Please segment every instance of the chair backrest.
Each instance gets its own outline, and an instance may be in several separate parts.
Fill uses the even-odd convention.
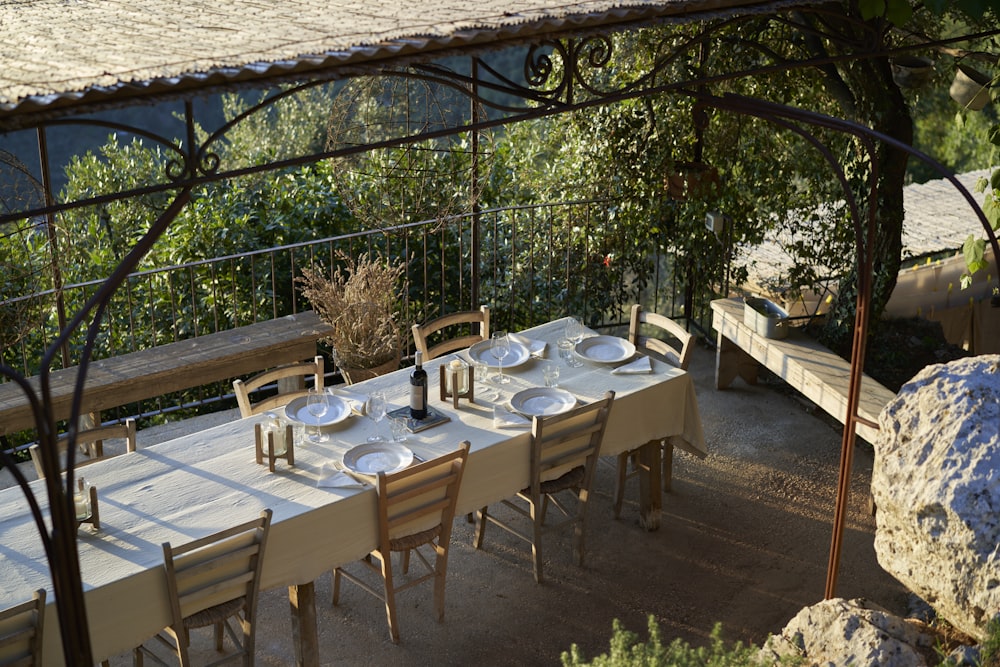
[[[42,654],[42,646],[46,593],[45,589],[40,589],[35,592],[32,600],[24,602],[0,611],[0,667],[24,667],[41,664]]]
[[[240,412],[244,418],[283,406],[296,397],[308,395],[306,379],[312,377],[314,387],[322,391],[324,384],[325,365],[322,355],[317,355],[313,360],[284,365],[263,372],[246,381],[239,379],[234,381],[233,386]],[[270,385],[276,385],[278,393],[259,400],[255,404],[250,401],[250,394]]]
[[[377,481],[379,516],[380,548],[384,553],[389,553],[391,541],[431,530],[440,530],[439,544],[446,545],[449,539],[462,477],[470,448],[469,441],[463,441],[455,451],[391,474],[379,473]]]
[[[83,458],[78,455],[73,468],[77,469],[108,457],[104,452],[104,440],[120,439],[124,440],[125,452],[134,452],[136,448],[136,424],[133,418],[128,418],[124,422],[87,429],[80,430],[77,434],[77,447],[88,446],[89,458]],[[68,442],[69,438],[68,434],[63,434],[57,440],[57,449],[59,460],[59,472],[66,471]],[[34,444],[29,447],[29,452],[37,474],[40,479],[46,477],[43,465],[41,450],[38,444]]]
[[[644,311],[638,303],[632,306],[629,331],[629,340],[638,348],[655,353],[669,363],[687,371],[693,349],[692,343],[694,337],[680,325],[668,317],[652,312]],[[659,329],[660,334],[666,334],[668,338],[676,339],[679,345],[672,345],[667,341],[655,336],[647,336],[642,333],[642,324]]]
[[[464,311],[453,313],[439,317],[423,324],[414,324],[411,328],[416,349],[422,353],[425,362],[450,352],[467,348],[478,342],[490,339],[490,306],[484,305],[475,311]],[[443,330],[453,327],[461,334],[441,340],[448,332]],[[478,334],[474,333],[474,328],[469,326],[478,324]],[[457,329],[464,325],[466,329]]]
[[[585,473],[583,488],[588,488],[597,462],[608,418],[615,393],[608,390],[602,399],[575,408],[564,413],[541,417],[536,415],[532,421],[531,466],[531,484],[534,494],[538,494],[541,483],[554,479],[577,467],[583,466]]]
[[[173,619],[171,626],[181,628],[184,618],[224,603],[245,598],[246,618],[251,618],[256,607],[263,557],[272,514],[270,508],[262,511],[258,518],[176,547],[163,543],[164,564]]]

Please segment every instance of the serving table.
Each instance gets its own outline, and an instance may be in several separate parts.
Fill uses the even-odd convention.
[[[330,442],[296,444],[294,467],[279,463],[274,473],[255,463],[254,428],[264,417],[242,419],[90,465],[79,472],[100,491],[101,530],[79,529],[78,544],[94,658],[98,660],[127,651],[168,625],[169,617],[161,544],[187,542],[257,515],[265,507],[274,511],[262,574],[261,590],[289,587],[298,664],[319,664],[312,581],[332,568],[364,557],[378,542],[375,489],[316,486],[335,460],[376,431],[389,438],[389,425],[354,416],[326,428]],[[649,457],[659,457],[659,447],[646,444],[667,437],[676,445],[702,456],[706,451],[693,383],[685,372],[654,360],[652,374],[612,375],[612,365],[586,362],[578,368],[562,364],[560,386],[584,401],[596,399],[609,389],[616,392],[601,454],[611,455],[645,445]],[[448,423],[409,436],[406,444],[419,456],[428,459],[455,449],[463,439],[472,443],[458,504],[457,516],[510,496],[528,483],[530,434],[527,428],[494,428],[493,404],[477,396],[475,404],[463,400],[458,409],[437,399],[438,365],[451,361],[453,355],[426,362],[432,406],[451,417]],[[0,607],[27,599],[39,587],[51,588],[47,561],[20,488],[0,490],[0,578]],[[408,403],[407,369],[350,386],[352,392],[384,391],[391,409]],[[511,378],[498,402],[507,401],[519,389],[542,386],[542,360],[533,358],[504,372]],[[62,664],[57,614],[50,602],[45,621],[45,664]],[[547,360],[560,363],[556,343],[562,332],[561,319],[522,333],[547,343]],[[649,526],[658,526],[659,486],[652,487],[656,501],[643,500]],[[47,500],[40,482],[33,482],[43,512],[47,514]]]

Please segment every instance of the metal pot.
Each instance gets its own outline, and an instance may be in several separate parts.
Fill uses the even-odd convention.
[[[949,90],[949,94],[953,99],[964,107],[971,110],[982,110],[990,100],[990,94],[989,89],[991,81],[991,77],[963,64],[959,64],[953,81]]]

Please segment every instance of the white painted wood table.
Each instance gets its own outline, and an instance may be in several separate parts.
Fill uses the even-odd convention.
[[[240,420],[87,466],[82,472],[99,490],[101,530],[82,527],[77,538],[95,660],[127,651],[167,625],[169,615],[160,544],[185,542],[255,516],[265,507],[274,511],[263,571],[262,589],[290,587],[299,664],[318,664],[312,582],[333,567],[363,557],[376,543],[376,499],[374,489],[317,488],[324,464],[341,457],[351,446],[365,442],[376,427],[369,419],[354,417],[326,428],[332,440],[324,444],[305,443],[296,448],[294,468],[279,460],[275,474],[254,461],[253,430],[258,418]],[[657,438],[671,437],[674,444],[703,456],[705,443],[692,380],[686,373],[655,360],[653,374],[616,376],[607,365],[587,363],[578,369],[562,365],[561,386],[586,401],[610,389],[616,392],[602,452],[609,455],[641,446]],[[431,404],[450,415],[452,421],[409,437],[408,445],[424,459],[443,454],[467,439],[473,444],[458,504],[459,515],[507,497],[528,483],[528,430],[493,427],[492,403],[462,404],[458,411],[438,399],[438,365],[451,359],[446,357],[428,362]],[[47,562],[20,488],[0,491],[0,579],[0,607],[27,599],[37,587],[51,588]],[[350,387],[355,392],[385,389],[391,406],[406,405],[408,372],[404,370]],[[534,359],[506,371],[513,379],[504,389],[507,398],[520,389],[542,385],[542,362]],[[56,665],[63,661],[55,606],[49,604],[45,626],[45,664]],[[561,320],[524,332],[531,338],[548,341],[548,358],[559,362],[555,341],[561,336]],[[388,423],[380,424],[380,432],[389,435]],[[47,499],[39,499],[47,515]],[[36,481],[36,492],[45,493]]]

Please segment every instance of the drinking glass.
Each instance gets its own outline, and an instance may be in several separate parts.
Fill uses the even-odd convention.
[[[329,436],[323,432],[320,427],[320,420],[327,412],[329,407],[325,393],[320,390],[313,389],[309,391],[306,405],[307,411],[315,420],[315,428],[313,433],[309,437],[310,441],[319,443],[329,441]]]
[[[475,392],[476,397],[491,401],[497,400],[499,396],[498,390],[490,385],[489,380],[489,365],[477,359],[474,363],[476,387]]]
[[[384,436],[377,432],[380,422],[385,418],[387,411],[386,398],[382,392],[372,392],[369,396],[366,403],[366,415],[374,422],[376,429],[376,433],[366,439],[370,442],[385,442]]]
[[[493,333],[491,340],[490,354],[498,361],[498,372],[493,381],[499,385],[509,383],[511,379],[503,374],[503,359],[509,354],[510,348],[510,341],[506,331],[498,331]]]
[[[546,387],[558,387],[560,374],[558,365],[554,362],[550,361],[551,362],[545,362],[542,369],[544,382]]]
[[[580,320],[575,317],[569,317],[566,321],[564,327],[564,336],[570,343],[571,350],[583,339],[585,331],[584,327]],[[584,365],[570,353],[565,358],[567,365],[575,367]]]

